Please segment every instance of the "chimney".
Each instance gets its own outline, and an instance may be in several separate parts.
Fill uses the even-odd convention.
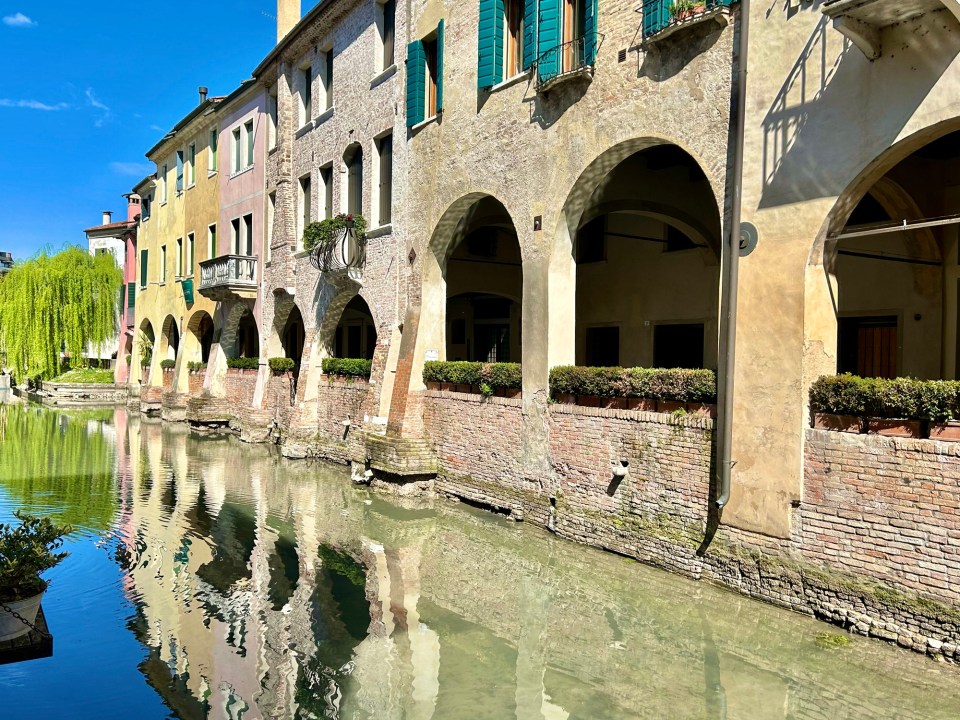
[[[112,211],[102,211],[102,225],[107,225],[111,223],[112,219]]]
[[[141,212],[141,201],[140,196],[134,193],[125,195],[128,203],[127,208],[127,222],[134,221]]]
[[[208,93],[208,88],[205,86],[200,86],[198,89],[200,100],[200,104],[206,101]]]
[[[301,5],[300,0],[277,0],[277,42],[279,43],[301,19]]]

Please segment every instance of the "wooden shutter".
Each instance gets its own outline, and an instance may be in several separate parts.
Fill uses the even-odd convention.
[[[145,249],[140,252],[140,285],[145,288],[147,286],[148,274],[148,250]]]
[[[536,60],[537,56],[536,40],[537,36],[537,12],[538,0],[524,0],[524,27],[523,50],[523,69],[526,70],[530,68]]]
[[[437,30],[436,86],[436,111],[438,115],[443,109],[443,69],[444,37],[445,21],[441,18]]]
[[[478,88],[487,89],[501,82],[503,78],[504,14],[504,5],[503,0],[480,0],[479,12],[478,43]]]
[[[407,116],[406,123],[408,128],[416,125],[424,120],[425,106],[425,76],[426,72],[425,57],[422,41],[414,41],[408,45],[406,64],[407,103],[406,112]]]
[[[560,0],[542,0],[539,4],[539,18],[537,34],[538,38],[538,74],[541,82],[558,75],[560,56],[559,50],[561,33],[561,13]]]
[[[129,282],[127,285],[127,308],[126,308],[128,312],[135,309],[136,293],[136,282]]]
[[[585,0],[586,4],[585,9],[584,36],[584,56],[585,64],[589,66],[594,66],[596,58],[598,41],[597,28],[597,0]]]
[[[667,26],[670,21],[670,6],[672,5],[665,0],[644,0],[642,8],[643,30],[643,36],[648,37],[658,32]]]

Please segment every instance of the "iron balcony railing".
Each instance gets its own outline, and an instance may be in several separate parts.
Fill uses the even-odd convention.
[[[256,290],[258,281],[257,276],[257,269],[258,259],[254,256],[228,255],[200,262],[200,291],[222,288],[250,289]]]
[[[565,42],[541,54],[535,62],[536,82],[536,91],[540,92],[566,77],[592,73],[598,51],[604,39],[604,34],[594,32],[573,40]]]
[[[643,27],[643,37],[647,38],[653,36],[671,26],[697,17],[722,7],[729,7],[737,0],[645,0],[642,7]]]

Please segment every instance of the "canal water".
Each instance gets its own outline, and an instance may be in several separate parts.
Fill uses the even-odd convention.
[[[0,667],[0,718],[92,718],[312,718],[444,720],[671,718],[723,719],[960,718],[960,670],[859,636],[841,647],[833,639],[843,633],[810,619],[557,539],[540,529],[442,500],[399,501],[352,486],[346,468],[284,459],[270,448],[243,445],[232,438],[200,436],[119,410],[68,412],[0,405],[0,521],[8,521],[17,507],[56,516],[78,528],[68,542],[70,557],[55,570],[43,606],[54,636],[54,657]]]

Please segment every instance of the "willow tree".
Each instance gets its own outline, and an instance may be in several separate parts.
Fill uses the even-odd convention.
[[[84,355],[89,347],[98,347],[115,336],[118,325],[118,298],[123,279],[111,253],[91,255],[78,247],[70,247],[50,257],[44,252],[29,260],[15,266],[0,283],[0,348],[6,355],[5,366],[11,369],[17,378],[36,377],[51,378],[62,370],[61,353],[66,353],[70,367],[82,366],[85,362]]]

